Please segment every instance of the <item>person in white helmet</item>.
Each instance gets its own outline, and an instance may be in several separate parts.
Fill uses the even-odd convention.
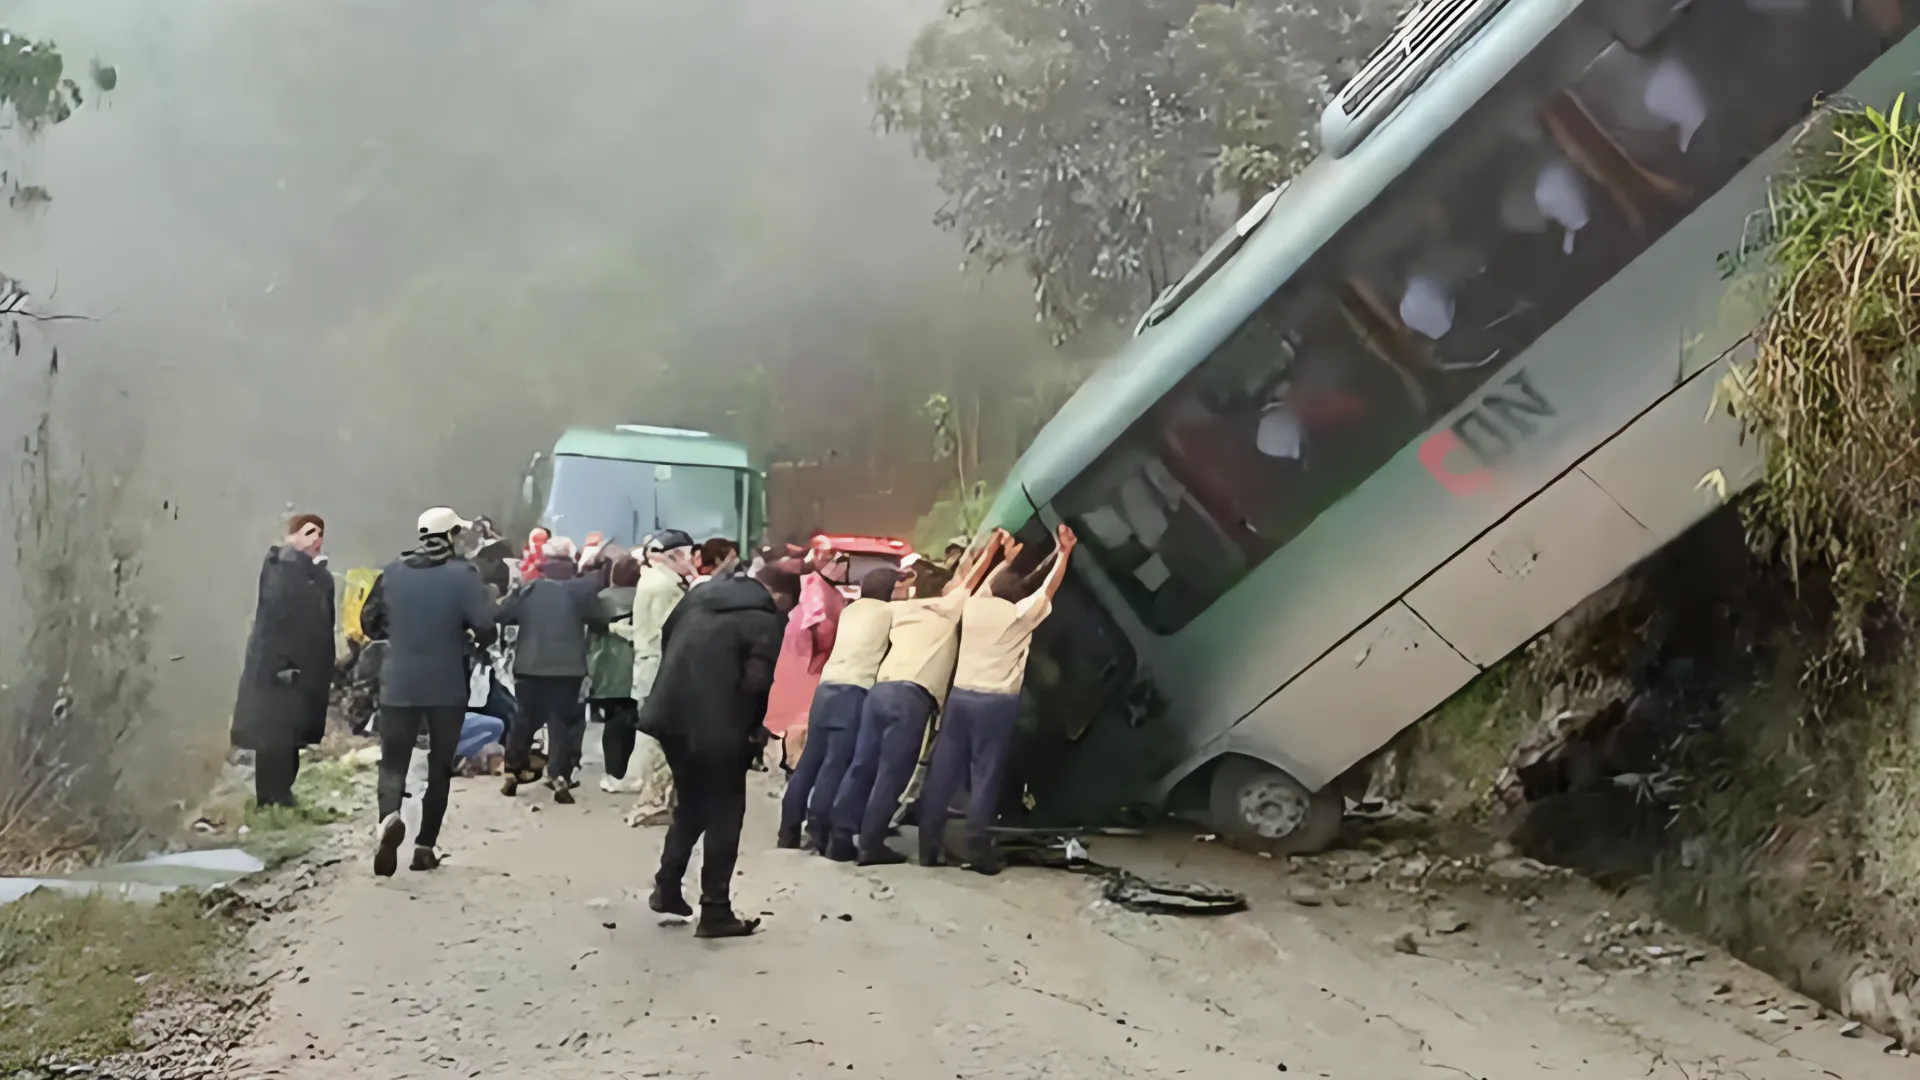
[[[478,568],[455,554],[456,540],[471,524],[448,507],[434,507],[419,515],[417,547],[386,567],[368,595],[360,620],[367,636],[388,642],[382,671],[377,726],[382,750],[377,789],[380,820],[374,870],[378,876],[392,876],[407,829],[400,814],[411,753],[423,727],[428,735],[428,777],[411,869],[424,872],[438,867],[437,839],[448,801],[449,786],[470,691],[471,662],[495,637],[495,609]]]

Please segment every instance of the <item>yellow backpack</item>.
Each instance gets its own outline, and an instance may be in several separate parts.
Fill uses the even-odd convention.
[[[372,568],[356,568],[346,572],[344,576],[346,586],[340,614],[342,627],[348,638],[357,643],[364,644],[367,640],[360,624],[361,612],[374,584],[380,575],[380,571]]]

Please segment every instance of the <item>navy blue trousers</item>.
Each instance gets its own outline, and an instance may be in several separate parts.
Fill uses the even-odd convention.
[[[989,849],[991,827],[996,819],[1003,779],[1019,716],[1019,694],[994,694],[956,688],[951,692],[932,754],[918,809],[918,832],[921,861],[929,865],[940,860],[945,826],[953,799],[964,785],[969,794],[966,816],[966,835],[970,856],[981,857]]]
[[[843,684],[823,684],[818,687],[810,708],[807,739],[800,759],[789,778],[783,798],[779,831],[783,839],[796,839],[803,823],[824,843],[831,808],[854,755],[867,688]]]
[[[870,852],[883,844],[892,817],[916,767],[926,731],[937,704],[927,689],[909,681],[880,682],[868,693],[862,712],[853,758],[834,801],[831,817],[832,834],[850,839],[858,836],[862,850]]]

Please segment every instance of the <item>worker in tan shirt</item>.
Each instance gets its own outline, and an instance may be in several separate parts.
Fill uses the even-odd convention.
[[[882,566],[861,577],[861,595],[840,613],[835,641],[819,677],[805,730],[810,732],[784,793],[777,843],[780,848],[800,848],[803,823],[811,851],[824,854],[827,844],[827,817],[853,757],[863,705],[888,651],[894,601],[907,598],[909,577],[901,570]]]
[[[863,706],[852,761],[833,801],[826,854],[836,861],[857,861],[862,865],[897,863],[908,859],[884,845],[887,829],[916,767],[929,723],[944,703],[955,668],[959,645],[960,621],[968,597],[978,588],[1008,536],[999,530],[985,548],[957,574],[942,596],[900,601],[892,605],[888,649]]]
[[[1020,697],[1033,633],[1049,614],[1077,539],[1064,523],[1057,528],[1057,548],[1046,565],[1027,575],[1014,569],[1020,545],[1011,546],[981,592],[965,601],[953,687],[934,746],[917,816],[921,865],[934,866],[942,862],[944,830],[953,798],[964,785],[969,791],[966,818],[967,866],[984,874],[998,873],[1000,865],[993,851],[990,830],[997,816],[1002,782],[1019,715]]]

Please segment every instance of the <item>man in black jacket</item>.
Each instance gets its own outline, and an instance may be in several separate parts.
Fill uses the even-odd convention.
[[[362,628],[369,638],[388,642],[381,677],[377,726],[382,749],[378,781],[379,843],[373,868],[379,876],[392,876],[406,831],[400,812],[411,754],[423,726],[428,734],[428,779],[411,869],[432,870],[440,864],[435,845],[446,807],[454,760],[470,690],[470,656],[494,641],[494,608],[476,567],[453,554],[457,534],[470,524],[449,508],[435,507],[419,516],[419,546],[383,570],[361,611]]]
[[[589,631],[606,631],[609,621],[599,602],[597,580],[579,577],[577,563],[561,551],[561,543],[551,540],[538,577],[508,597],[499,610],[499,624],[519,626],[514,645],[513,674],[522,720],[507,733],[504,794],[514,796],[528,769],[533,733],[544,724],[548,732],[548,779],[557,803],[573,804],[574,771],[579,767],[586,725],[586,706],[581,691],[587,672]]]
[[[745,812],[747,770],[768,737],[762,723],[787,616],[799,600],[799,579],[789,571],[766,567],[756,578],[718,577],[689,591],[662,627],[662,665],[636,725],[661,742],[678,797],[649,905],[657,913],[692,916],[681,887],[696,842],[704,838],[701,905],[697,937],[745,937],[758,927],[758,919],[740,920],[731,908],[730,889]]]
[[[260,571],[257,606],[233,713],[230,737],[233,747],[254,751],[257,806],[291,806],[302,746],[318,743],[323,736],[334,662],[334,585],[330,572],[318,561],[326,525],[317,515],[299,514],[288,522],[284,543],[270,549]]]

